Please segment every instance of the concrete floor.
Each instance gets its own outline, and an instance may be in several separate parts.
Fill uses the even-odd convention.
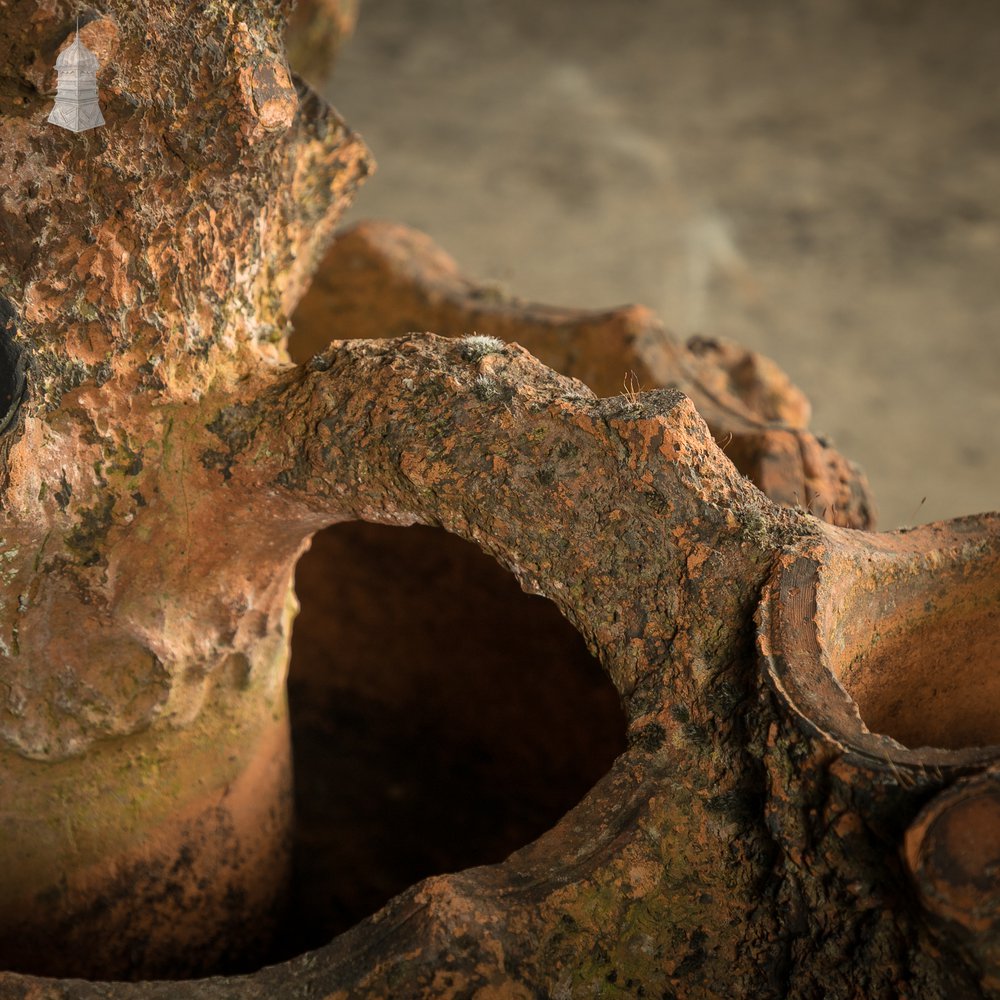
[[[496,279],[518,295],[552,303],[596,307],[636,301],[652,306],[679,336],[703,333],[733,338],[778,360],[814,402],[814,425],[867,469],[886,529],[1000,507],[1000,9],[993,0],[699,0],[363,0],[358,30],[343,52],[326,95],[367,139],[380,163],[351,216],[402,220],[433,235],[473,277]]]

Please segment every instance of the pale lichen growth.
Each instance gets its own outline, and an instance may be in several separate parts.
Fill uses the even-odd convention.
[[[461,338],[461,357],[468,362],[476,362],[489,355],[502,353],[506,347],[505,342],[495,337],[484,335],[474,334]]]
[[[500,399],[503,394],[500,384],[492,377],[485,375],[479,375],[473,383],[473,392],[480,401],[485,402],[491,402]]]

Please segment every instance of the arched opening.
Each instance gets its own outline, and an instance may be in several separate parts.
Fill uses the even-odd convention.
[[[578,634],[547,599],[522,593],[514,577],[477,547],[439,529],[349,523],[319,533],[297,569],[296,586],[302,608],[295,627],[289,688],[296,776],[297,839],[292,912],[284,956],[315,947],[377,910],[388,899],[426,876],[499,861],[547,830],[597,782],[625,747],[625,721],[616,691]]]
[[[8,925],[0,940],[4,971],[93,979],[182,979],[250,972],[325,944],[425,877],[500,861],[550,828],[598,782],[625,748],[625,722],[617,693],[582,639],[548,599],[522,593],[514,577],[475,546],[438,529],[349,523],[322,532],[297,568],[296,585],[302,609],[295,627],[288,688],[296,818],[291,874],[287,870],[287,734],[282,708],[269,701],[259,713],[278,725],[248,752],[251,763],[235,779],[196,797],[190,813],[152,820],[138,849],[128,854],[114,847],[84,874],[97,885],[40,893],[33,911],[7,903]],[[210,777],[215,762],[238,759],[235,744],[222,745],[239,717],[221,712],[220,728],[171,732],[177,762],[151,740],[147,758],[113,740],[94,751],[98,772],[126,783],[111,794],[137,811],[145,806],[142,789]],[[105,806],[92,781],[79,781],[88,817]],[[95,761],[83,759],[79,772],[85,778]]]

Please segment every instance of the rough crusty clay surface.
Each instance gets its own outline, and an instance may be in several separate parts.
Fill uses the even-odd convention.
[[[0,960],[8,966],[95,975],[184,974],[224,966],[268,933],[287,867],[290,776],[284,682],[294,598],[290,591],[294,560],[308,536],[265,497],[242,499],[227,515],[215,488],[230,476],[223,455],[239,422],[227,407],[233,388],[255,373],[282,370],[287,320],[349,197],[372,164],[364,145],[312,91],[288,72],[283,46],[285,11],[280,5],[106,3],[83,11],[64,3],[11,0],[0,5],[0,554],[0,786]],[[106,127],[78,136],[45,123],[54,93],[54,58],[72,39],[79,12],[81,39],[99,58],[98,83]]]
[[[339,339],[301,366],[286,355],[287,318],[300,300],[351,189],[370,168],[364,145],[284,67],[282,4],[104,2],[80,27],[102,62],[99,81],[107,127],[79,137],[46,126],[50,66],[76,13],[57,1],[17,0],[0,7],[0,358],[0,502],[0,954],[5,965],[67,978],[0,972],[0,998],[475,997],[975,998],[1000,996],[996,943],[997,733],[993,673],[1000,580],[1000,517],[986,514],[883,536],[850,530],[771,500],[733,466],[689,396],[670,388],[600,397],[584,381],[553,371],[520,344],[418,333],[395,339]],[[524,590],[550,599],[601,663],[626,709],[629,744],[603,779],[549,831],[499,864],[425,879],[322,948],[255,973],[166,983],[82,981],[204,974],[259,951],[281,894],[289,821],[285,682],[296,560],[316,530],[352,520],[439,526],[474,543],[513,573]]]
[[[454,261],[423,234],[395,223],[364,222],[339,235],[320,264],[316,277],[296,309],[291,350],[294,360],[304,361],[325,348],[332,339],[399,336],[416,329],[454,336],[479,334],[517,342],[555,370],[579,378],[601,396],[632,393],[643,388],[674,387],[688,394],[730,460],[771,498],[787,506],[800,506],[828,522],[854,528],[873,528],[876,510],[865,477],[855,465],[808,430],[809,402],[772,360],[731,343],[699,337],[682,346],[647,309],[634,306],[602,312],[550,307],[521,302],[491,285],[477,284],[461,276]]]

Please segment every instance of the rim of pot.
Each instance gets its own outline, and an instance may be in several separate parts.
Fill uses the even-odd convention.
[[[790,711],[800,729],[837,751],[878,765],[928,767],[964,772],[1000,760],[1000,574],[1000,513],[988,513],[886,533],[866,533],[820,525],[819,540],[782,552],[764,588],[757,614],[757,641],[763,675],[776,698]]]

